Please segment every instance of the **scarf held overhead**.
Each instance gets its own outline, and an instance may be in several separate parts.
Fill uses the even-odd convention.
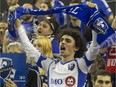
[[[27,8],[19,7],[14,11],[11,12],[8,16],[8,27],[9,33],[13,36],[11,37],[16,38],[18,37],[14,24],[16,19],[24,15],[24,14],[39,15],[53,14],[63,12],[67,14],[75,17],[79,19],[88,27],[95,31],[96,31],[97,35],[98,33],[97,37],[97,41],[101,48],[102,47],[107,47],[111,46],[115,41],[116,43],[116,36],[113,29],[112,28],[108,23],[102,16],[99,12],[99,11],[94,8],[91,8],[85,5],[73,5],[75,6],[70,6],[58,7],[50,9],[46,11],[40,10],[34,10]],[[106,38],[110,37],[110,39],[108,39]],[[113,34],[115,35],[112,35]],[[108,42],[109,41],[111,42]]]

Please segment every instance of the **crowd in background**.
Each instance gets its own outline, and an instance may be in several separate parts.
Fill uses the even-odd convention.
[[[66,38],[65,34],[63,38],[60,37],[59,33],[64,32],[63,29],[67,29],[64,34],[67,33],[68,35],[68,29],[70,32],[70,29],[78,31],[80,36],[84,37],[85,41],[84,40],[80,41],[82,45],[80,48],[75,48],[77,49],[70,48],[70,51],[71,50],[69,54],[71,54],[71,51],[74,50],[76,51],[82,49],[80,53],[78,53],[78,57],[81,58],[87,50],[91,47],[90,43],[91,44],[93,40],[92,29],[91,29],[87,27],[78,19],[72,16],[67,15],[63,13],[61,13],[45,15],[38,16],[27,14],[24,15],[17,20],[16,26],[18,29],[22,25],[25,30],[26,34],[28,37],[30,42],[33,46],[33,47],[29,44],[30,48],[31,51],[28,50],[22,45],[23,41],[21,43],[21,38],[16,40],[14,40],[8,31],[7,15],[11,12],[11,10],[17,8],[15,7],[21,6],[18,4],[18,0],[6,0],[9,7],[8,10],[3,13],[2,21],[0,21],[0,53],[26,53],[27,58],[27,62],[30,66],[28,68],[27,82],[24,87],[48,87],[47,82],[48,84],[48,77],[47,73],[48,71],[43,69],[43,68],[38,66],[37,61],[32,61],[30,57],[34,56],[36,58],[35,54],[31,53],[33,51],[39,55],[36,56],[40,57],[40,53],[37,52],[41,52],[41,55],[49,58],[54,59],[60,61],[60,60],[65,61],[59,53],[63,53],[65,49],[65,45],[61,45],[61,47],[59,47],[59,41],[61,44],[65,44],[64,40],[65,38],[68,44],[70,41],[70,39],[66,39]],[[88,67],[86,80],[84,85],[86,85],[83,87],[116,87],[116,43],[114,43],[111,47],[105,48],[101,48],[97,50],[96,55],[93,59],[92,64]],[[104,0],[72,0],[69,4],[69,6],[81,4],[85,5],[87,1],[89,1],[88,4],[90,4],[90,2],[97,4],[98,9],[103,16],[109,23],[113,28],[115,32],[116,28],[116,16],[113,15],[112,11],[106,1]],[[56,7],[62,7],[64,6],[63,2],[62,2],[58,0],[33,0],[33,4],[26,3],[22,5],[24,8],[28,8],[36,10],[42,9],[40,10],[47,10]],[[15,83],[9,79],[6,78],[5,82],[6,82],[5,86],[8,87],[17,87]],[[86,42],[86,47],[83,46],[84,42],[85,44]],[[22,33],[18,31],[19,35]],[[45,66],[44,68],[48,67],[50,66]],[[66,86],[69,87],[74,87],[72,86]],[[77,44],[79,45],[78,41]],[[69,36],[71,36],[70,33]],[[77,39],[80,40],[82,39]],[[31,47],[33,48],[32,50]]]

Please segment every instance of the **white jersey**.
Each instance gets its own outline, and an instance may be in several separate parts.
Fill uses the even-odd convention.
[[[43,56],[41,56],[41,52],[40,52],[35,48],[34,47],[29,41],[22,26],[18,29],[18,33],[20,38],[19,38],[22,45],[24,49],[28,55],[30,57],[36,62],[38,66],[42,67],[44,70],[48,72],[48,83],[49,87],[83,87],[85,82],[88,69],[88,68],[92,63],[94,59],[95,61],[96,52],[98,51],[95,46],[94,48],[92,44],[86,53],[85,56],[84,56],[81,58],[75,58],[75,59],[64,63],[60,60],[61,61],[55,60],[53,60],[49,58],[47,58]]]

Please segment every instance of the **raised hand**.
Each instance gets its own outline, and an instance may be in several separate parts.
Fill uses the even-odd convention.
[[[13,11],[18,7],[20,6],[17,4],[15,5],[14,5],[8,8],[10,9],[7,11],[12,12]]]
[[[21,21],[17,18],[15,22],[15,27],[18,29],[21,25]]]
[[[94,8],[98,9],[98,8],[97,4],[93,3],[87,1],[86,4],[88,6],[92,8]]]

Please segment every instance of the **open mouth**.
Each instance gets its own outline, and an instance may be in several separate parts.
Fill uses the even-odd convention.
[[[42,31],[38,30],[38,33],[42,33]]]
[[[64,51],[66,49],[64,45],[62,45],[60,49],[62,51]]]

